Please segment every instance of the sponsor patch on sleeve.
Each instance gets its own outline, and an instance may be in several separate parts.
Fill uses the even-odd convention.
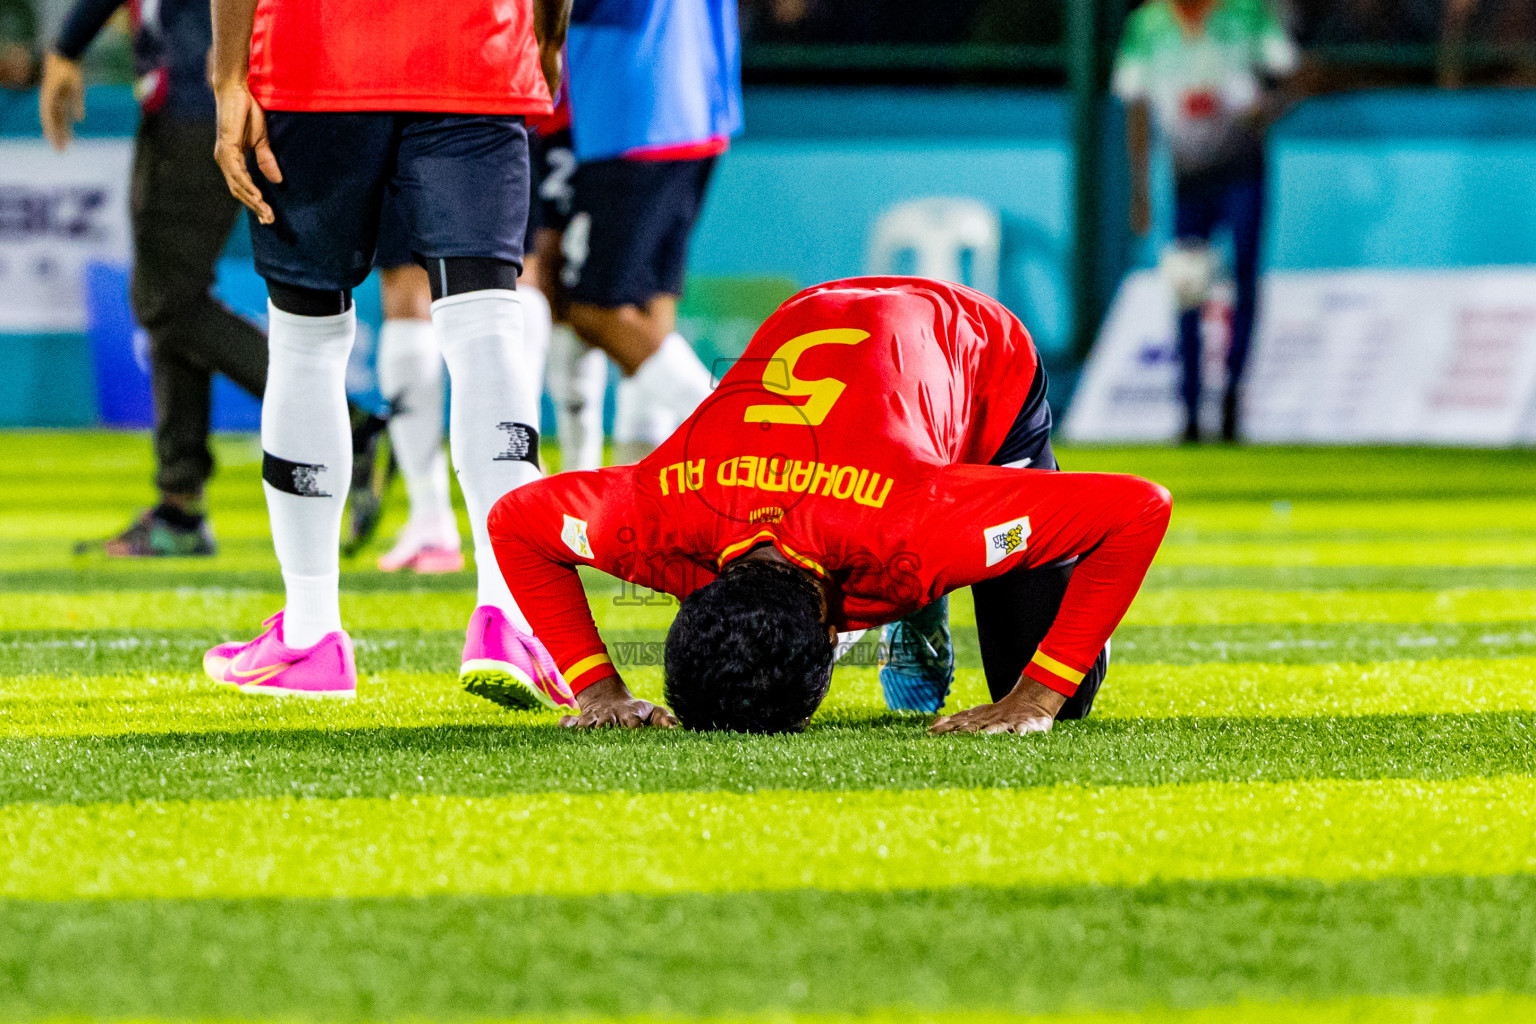
[[[1028,539],[1031,533],[1029,518],[1025,516],[984,530],[984,542],[986,550],[986,566],[993,566],[1007,557],[1026,548]]]
[[[590,559],[594,557],[588,538],[588,525],[586,521],[565,514],[561,537],[566,546],[581,558]]]

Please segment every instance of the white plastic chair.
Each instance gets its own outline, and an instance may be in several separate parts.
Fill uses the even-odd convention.
[[[915,255],[916,275],[964,284],[995,297],[999,280],[1001,225],[997,211],[976,200],[951,197],[932,197],[902,202],[888,209],[878,220],[871,235],[866,264],[869,274],[891,274],[901,253],[910,251]],[[970,254],[970,280],[965,280],[964,256]]]

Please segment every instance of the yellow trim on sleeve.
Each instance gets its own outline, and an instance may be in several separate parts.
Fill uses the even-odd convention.
[[[611,667],[612,663],[610,657],[605,653],[599,653],[583,659],[564,671],[565,677],[569,680],[578,678],[588,671],[606,664]]]
[[[1038,650],[1031,660],[1042,668],[1074,684],[1080,684],[1086,673],[1075,670]]]

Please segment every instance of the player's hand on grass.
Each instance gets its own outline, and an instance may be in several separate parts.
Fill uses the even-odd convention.
[[[80,63],[52,52],[45,59],[39,93],[39,113],[44,135],[56,151],[63,152],[73,138],[73,125],[85,116],[83,78]]]
[[[258,167],[269,182],[282,182],[282,176],[268,139],[265,112],[255,100],[243,79],[216,86],[218,132],[214,155],[232,195],[256,214],[260,224],[271,224],[275,218],[272,210],[247,169],[246,151],[254,151]]]
[[[666,708],[634,697],[619,677],[614,676],[588,686],[575,697],[582,713],[563,717],[560,722],[562,726],[572,728],[600,728],[611,727],[635,729],[648,727],[669,728],[678,727],[678,721]]]
[[[1042,733],[1051,730],[1056,715],[1066,700],[1063,695],[1026,677],[1022,677],[1010,693],[996,703],[982,705],[938,719],[930,728],[930,733]]]

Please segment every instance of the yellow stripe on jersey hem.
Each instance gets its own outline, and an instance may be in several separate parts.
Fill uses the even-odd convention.
[[[1031,661],[1040,667],[1074,684],[1079,684],[1085,676],[1085,672],[1075,670],[1063,663],[1037,650]]]
[[[604,666],[612,667],[611,659],[607,653],[599,653],[581,660],[562,672],[568,682],[578,678],[585,673],[597,668]]]
[[[827,575],[823,566],[818,562],[795,551],[783,543],[769,530],[763,530],[751,537],[733,543],[724,548],[717,557],[717,566],[722,569],[727,561],[764,541],[770,542],[791,561],[823,577]]]

